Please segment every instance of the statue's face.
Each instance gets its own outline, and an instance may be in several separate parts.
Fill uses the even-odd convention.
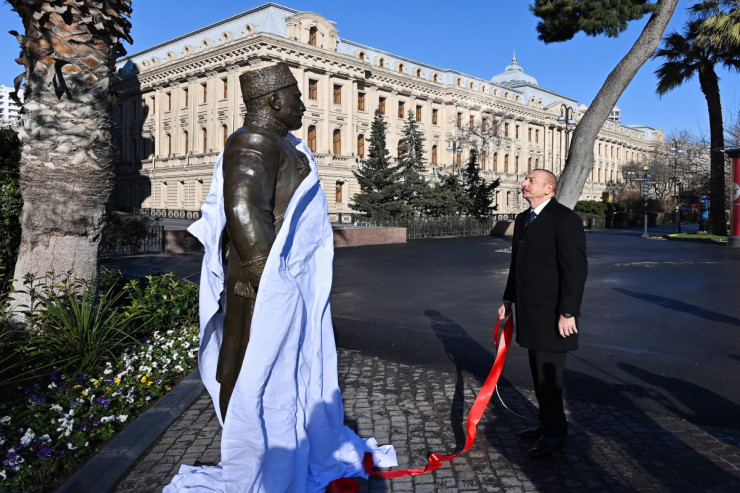
[[[286,126],[290,131],[299,129],[302,125],[302,118],[306,109],[301,99],[301,93],[297,85],[293,85],[278,92],[280,103],[280,109],[275,111],[275,118]]]

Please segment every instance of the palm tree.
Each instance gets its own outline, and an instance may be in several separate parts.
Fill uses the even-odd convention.
[[[105,223],[107,205],[113,186],[112,161],[113,157],[110,79],[114,72],[116,58],[125,53],[120,40],[132,41],[129,35],[131,25],[127,19],[131,12],[130,0],[7,0],[23,21],[25,34],[13,33],[20,43],[21,53],[17,61],[26,71],[15,79],[16,91],[25,77],[24,125],[20,133],[23,144],[20,178],[24,205],[21,214],[22,235],[15,271],[16,287],[20,286],[26,273],[71,272],[76,278],[93,279],[98,273],[98,249]],[[16,298],[19,304],[27,300]]]
[[[722,64],[729,68],[740,70],[740,61],[735,56],[708,43],[697,41],[696,36],[699,25],[704,19],[702,18],[688,22],[684,35],[674,32],[664,38],[663,47],[656,52],[655,57],[662,57],[667,61],[655,72],[658,77],[657,94],[662,95],[679,86],[697,74],[701,89],[706,99],[709,116],[710,138],[710,194],[711,198],[710,211],[710,233],[718,235],[727,235],[725,209],[724,146],[722,112],[718,77],[715,70],[715,64]]]
[[[697,41],[702,42],[707,42],[729,53],[734,53],[736,57],[740,55],[740,0],[706,0],[693,5],[691,10],[695,13],[706,17],[698,28]]]

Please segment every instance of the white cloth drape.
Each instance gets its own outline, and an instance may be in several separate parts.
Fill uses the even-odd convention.
[[[393,446],[378,447],[374,439],[361,439],[344,424],[343,406],[338,384],[336,352],[329,300],[332,279],[333,235],[328,217],[326,199],[320,186],[315,159],[301,140],[289,135],[298,150],[308,156],[312,171],[296,191],[288,207],[282,227],[271,249],[258,290],[248,347],[223,426],[221,462],[218,466],[195,467],[183,465],[164,493],[188,492],[304,493],[323,492],[330,481],[343,477],[366,477],[362,467],[363,453],[371,451],[377,466],[386,467],[397,465]],[[224,227],[222,154],[216,162],[210,193],[202,207],[203,217],[188,229],[206,246],[201,275],[200,300],[201,342],[199,358],[201,376],[219,414],[219,386],[215,374],[223,327],[223,313],[218,310],[224,303],[224,267],[221,261],[221,234]]]

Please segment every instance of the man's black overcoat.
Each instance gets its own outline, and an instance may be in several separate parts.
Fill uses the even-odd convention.
[[[534,350],[557,352],[573,350],[578,348],[578,334],[564,338],[559,335],[558,322],[560,312],[579,316],[587,272],[586,244],[582,221],[578,215],[552,198],[532,223],[525,229],[525,222],[529,215],[529,210],[519,214],[515,222],[510,271],[503,299],[514,303],[517,323],[517,342],[523,347]]]

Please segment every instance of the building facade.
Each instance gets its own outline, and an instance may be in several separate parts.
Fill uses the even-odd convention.
[[[12,98],[10,94],[14,92],[14,87],[8,87],[4,85],[0,85],[0,125],[5,126],[13,126],[21,124],[20,112],[21,108]],[[20,88],[18,96],[21,101],[23,100],[23,90]]]
[[[501,179],[495,198],[500,213],[517,212],[525,207],[518,185],[530,169],[545,168],[559,175],[565,163],[570,136],[582,113],[575,99],[538,86],[536,79],[525,73],[514,57],[504,72],[488,80],[426,64],[338,37],[336,25],[322,16],[269,3],[120,60],[114,89],[119,93],[116,115],[120,143],[115,200],[119,208],[147,208],[197,211],[208,192],[214,163],[228,136],[242,125],[245,112],[237,77],[245,71],[282,61],[288,63],[297,79],[307,108],[301,129],[295,132],[314,152],[331,214],[351,213],[352,196],[361,192],[352,172],[366,155],[374,111],[381,110],[388,125],[386,141],[393,157],[409,111],[424,134],[428,179],[433,179],[464,167],[473,146],[478,151],[482,176],[488,180]],[[622,181],[621,165],[641,161],[652,148],[664,142],[664,132],[643,126],[632,128],[612,119],[606,121],[594,146],[594,168],[581,198],[599,200],[608,183]]]

